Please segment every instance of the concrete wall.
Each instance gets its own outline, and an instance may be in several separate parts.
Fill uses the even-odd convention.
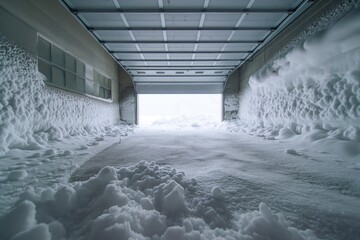
[[[131,123],[137,123],[137,95],[132,81],[129,75],[122,71],[118,74],[122,80],[119,86],[120,98],[120,111],[121,119],[124,121]]]
[[[223,94],[224,101],[223,102],[224,107],[223,110],[223,115],[224,120],[228,120],[236,118],[238,114],[239,106],[239,86],[240,72],[241,71],[237,70],[232,74],[230,75],[225,84]]]

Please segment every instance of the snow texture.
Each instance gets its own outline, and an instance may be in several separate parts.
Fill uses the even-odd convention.
[[[36,57],[28,53],[11,42],[7,41],[5,37],[0,35],[0,144],[0,156],[5,154],[10,149],[40,149],[50,141],[57,141],[69,136],[84,135],[93,132],[101,133],[107,131],[106,127],[113,125],[119,121],[119,105],[115,103],[107,103],[77,94],[72,93],[46,86],[44,82],[44,76],[38,72]]]
[[[131,123],[135,123],[136,119],[135,120],[136,115],[135,111],[136,107],[136,95],[133,87],[128,87],[121,91],[120,108],[121,119],[124,121]]]
[[[359,142],[360,136],[360,33],[358,24],[360,20],[360,11],[358,7],[327,30],[318,33],[304,42],[301,47],[295,48],[283,57],[279,58],[253,75],[249,81],[250,86],[241,97],[239,113],[241,128],[255,135],[262,136],[272,139],[286,139],[301,134],[305,137],[308,143],[327,138]],[[356,150],[353,154],[359,154]]]
[[[204,219],[195,216],[197,206],[191,205],[187,200],[187,195],[191,195],[196,189],[196,181],[192,179],[186,179],[185,174],[171,167],[158,165],[153,162],[141,162],[132,166],[117,169],[113,167],[105,167],[97,175],[83,182],[68,183],[54,188],[35,189],[29,186],[12,210],[0,217],[0,239],[87,239],[91,240],[100,239],[160,239],[164,240],[185,239],[202,239],[287,240],[318,239],[310,230],[304,231],[291,227],[282,214],[274,214],[264,203],[259,204],[259,209],[245,213],[234,213],[235,217],[233,222],[229,228],[223,228],[211,227]],[[204,205],[208,217],[214,221],[220,217],[211,206]],[[213,187],[212,194],[216,199],[226,197],[219,187]]]

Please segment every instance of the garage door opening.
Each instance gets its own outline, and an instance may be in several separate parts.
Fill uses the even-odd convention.
[[[199,119],[214,122],[222,122],[222,94],[138,94],[138,125],[150,125],[155,122],[164,121],[169,121],[183,119]]]

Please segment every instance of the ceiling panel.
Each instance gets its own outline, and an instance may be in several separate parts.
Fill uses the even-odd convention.
[[[96,0],[85,0],[87,1],[81,0],[64,0],[64,1],[67,5],[73,9],[112,9],[115,7],[116,7],[113,1],[111,0],[106,0],[102,1]]]
[[[172,59],[190,59],[192,58],[192,54],[182,53],[178,53],[174,54],[169,54],[171,60]]]
[[[158,7],[158,0],[135,0],[137,1],[131,0],[113,0],[117,2],[122,9],[157,9]],[[114,1],[112,0],[104,0],[106,1]],[[80,1],[85,1],[83,0],[77,0]]]
[[[223,49],[224,43],[200,43],[199,45],[198,43],[198,47],[197,50],[202,51],[221,51],[222,47]]]
[[[111,51],[138,51],[138,50],[135,44],[129,43],[106,43],[105,45],[108,50]]]
[[[241,15],[242,14],[234,13],[226,13],[228,14],[220,13],[207,13],[205,19],[204,23],[204,27],[227,27],[231,26],[235,27],[235,26],[239,19]]]
[[[161,27],[161,23],[160,14],[158,13],[124,13],[124,15],[130,27]]]
[[[219,58],[220,59],[243,59],[249,54],[243,53],[221,53],[221,54]]]
[[[257,0],[253,2],[252,8],[265,9],[294,9],[303,1],[301,0],[281,0],[277,1],[261,0]]]
[[[177,30],[175,31],[166,31],[168,41],[169,40],[175,40],[179,41],[184,40],[195,41],[197,37],[198,31],[194,30],[190,30],[186,31]]]
[[[130,41],[132,40],[131,36],[128,31],[112,31],[104,30],[100,30],[98,31],[94,31],[94,33],[98,38],[99,39],[103,41],[116,40],[123,40]]]
[[[203,8],[204,4],[204,0],[185,0],[177,1],[163,0],[164,9],[196,9],[200,10]]]
[[[260,40],[260,41],[264,39],[270,31],[254,31],[243,30],[239,31],[235,31],[234,36],[233,34],[232,40]]]
[[[139,53],[135,54],[128,54],[124,53],[118,54],[120,53],[114,53],[114,56],[118,59],[141,59],[141,55]]]
[[[161,43],[157,44],[151,43],[152,44],[146,43],[141,43],[143,44],[138,44],[139,48],[144,51],[165,51],[165,44],[159,44]]]
[[[195,43],[191,43],[187,44],[188,43],[177,44],[173,44],[169,43],[168,45],[167,43],[169,51],[192,51],[195,47]]]
[[[276,27],[288,14],[286,13],[251,13],[246,15],[246,16],[243,20],[241,26],[248,27],[253,27],[262,26],[272,28]]]
[[[251,0],[240,0],[242,1],[234,0],[230,0],[226,1],[222,0],[210,0],[209,3],[208,9],[245,9],[250,1]]]
[[[167,58],[166,54],[155,54],[143,53],[144,58],[147,59],[165,59]]]
[[[141,80],[156,84],[156,79],[167,79],[168,83],[161,86],[162,91],[180,89],[188,91],[192,89],[188,82],[202,81],[201,85],[196,85],[197,91],[206,85],[205,79],[216,79],[221,82],[225,81],[226,77],[276,35],[297,16],[311,5],[312,0],[178,0],[131,0],[59,0],[90,32],[128,72],[132,76],[135,83]],[[223,84],[207,88],[221,92]],[[152,91],[161,85],[153,85]],[[171,81],[175,81],[178,85],[171,85]],[[149,89],[150,85],[145,88],[143,84],[142,89]],[[221,78],[212,76],[225,75]],[[179,86],[179,80],[184,84]],[[139,74],[142,78],[136,78]]]
[[[148,40],[163,40],[163,35],[162,31],[154,31],[156,30],[147,31],[137,30],[133,30],[132,32],[134,36],[137,41]]]
[[[167,27],[183,27],[198,26],[201,18],[201,13],[164,13],[165,22]]]
[[[91,28],[96,27],[125,27],[124,23],[119,13],[110,13],[106,14],[100,13],[81,13],[77,15]]]
[[[231,30],[211,30],[205,30],[201,32],[200,40],[205,40],[203,41],[210,40],[216,40],[225,41],[228,39],[232,32]]]
[[[195,55],[195,59],[217,59],[215,58],[219,55],[218,53],[214,53],[204,54],[198,53],[196,54]]]
[[[254,49],[258,46],[258,44],[246,43],[227,43],[224,49],[224,51],[252,51]]]

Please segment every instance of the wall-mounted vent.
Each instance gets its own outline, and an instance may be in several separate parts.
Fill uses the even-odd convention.
[[[184,74],[184,71],[177,71],[176,74]]]
[[[218,74],[223,73],[223,71],[216,71],[213,73]]]
[[[143,71],[137,71],[138,74],[145,74],[145,72]]]
[[[164,74],[166,73],[162,71],[158,71],[155,73],[160,74]]]
[[[205,72],[201,71],[196,71],[195,74],[203,74]]]

